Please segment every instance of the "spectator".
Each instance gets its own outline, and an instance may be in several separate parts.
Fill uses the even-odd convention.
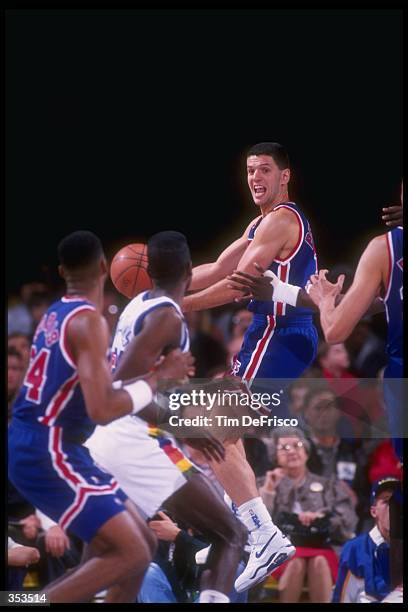
[[[325,342],[320,342],[318,350],[317,362],[321,368],[323,377],[328,380],[329,385],[335,392],[338,398],[338,406],[345,418],[347,418],[353,429],[355,436],[360,437],[367,428],[368,422],[368,418],[363,405],[362,394],[359,387],[358,380],[348,369],[350,366],[350,360],[349,355],[344,343],[339,343],[331,345]]]
[[[297,547],[294,558],[284,564],[275,571],[274,575],[279,581],[279,600],[286,603],[299,601],[305,579],[308,585],[310,602],[330,602],[332,588],[337,576],[338,560],[331,543],[341,543],[353,536],[357,520],[350,498],[336,479],[328,479],[312,473],[306,467],[309,449],[309,444],[299,428],[282,428],[274,431],[273,435],[276,446],[276,459],[279,467],[267,473],[264,483],[259,491],[276,524],[288,535]]]
[[[8,563],[7,587],[9,591],[17,591],[22,590],[25,577],[29,566],[37,563],[40,559],[40,554],[36,547],[26,546],[17,543],[10,537],[8,537],[8,556],[7,565]]]
[[[16,332],[8,335],[8,348],[12,348],[16,350],[22,356],[24,374],[28,367],[29,361],[30,360],[31,344],[30,336],[25,334]]]
[[[241,308],[234,313],[231,320],[231,329],[230,333],[231,339],[236,338],[240,338],[242,339],[246,331],[252,323],[253,319],[253,313],[249,311],[245,308],[243,309]]]
[[[10,422],[12,409],[12,405],[23,380],[24,374],[24,369],[22,355],[13,347],[8,347],[8,364],[7,389],[8,411],[8,422]]]
[[[386,365],[385,342],[378,337],[371,329],[366,317],[357,324],[352,333],[346,341],[346,345],[351,357],[351,362],[353,370],[357,372],[360,377],[365,378],[375,378],[379,370]]]
[[[206,329],[205,322],[205,312],[197,312],[193,311],[185,314],[186,319],[189,327],[190,339],[190,349],[195,359],[196,378],[203,378],[210,377],[216,373],[221,367],[225,369],[227,354],[226,350],[221,342],[212,336],[210,328]]]
[[[395,452],[394,448],[390,439],[386,439],[381,441],[373,452],[368,456],[368,477],[370,484],[387,475],[398,479],[402,479],[402,466]]]
[[[191,530],[181,529],[164,511],[159,511],[149,524],[159,540],[159,547],[153,563],[151,563],[145,576],[138,598],[138,603],[183,603],[196,601],[198,596],[201,568],[196,565],[195,556],[197,552],[207,546],[204,540],[194,537]],[[231,603],[246,602],[247,597],[246,593],[237,594],[234,589],[229,596]],[[240,573],[244,567],[239,567]]]
[[[20,293],[21,301],[8,310],[8,334],[20,333],[31,336],[44,311],[45,302],[47,302],[47,307],[52,301],[47,287],[44,283],[38,282],[33,282],[22,285]]]
[[[309,392],[305,399],[304,412],[304,418],[308,428],[308,436],[310,440],[310,452],[308,462],[308,468],[314,473],[327,478],[336,477],[352,500],[361,521],[366,520],[370,492],[367,477],[367,459],[363,448],[358,444],[343,436],[349,424],[344,425],[345,419],[338,409],[338,400],[334,392],[322,380],[322,384],[316,385]]]
[[[355,538],[345,544],[340,559],[340,567],[332,601],[336,603],[359,603],[378,602],[382,600],[391,592],[389,562],[390,525],[389,510],[389,501],[396,487],[400,484],[399,480],[393,477],[385,477],[373,484],[371,495],[371,505],[370,512],[375,521],[375,525],[370,531]]]

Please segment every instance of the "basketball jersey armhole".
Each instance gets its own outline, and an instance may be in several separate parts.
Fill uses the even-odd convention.
[[[295,215],[299,225],[299,233],[298,240],[295,246],[289,254],[285,259],[280,259],[282,258],[275,257],[274,262],[281,264],[286,264],[297,254],[301,247],[304,239],[305,231],[304,224],[301,216],[298,211],[289,206],[285,204],[277,205],[274,210],[277,210],[281,208],[284,208],[290,211]]]
[[[59,344],[61,352],[66,362],[74,369],[76,369],[76,365],[74,361],[73,357],[68,347],[67,338],[67,326],[70,321],[78,314],[86,310],[96,312],[96,308],[89,304],[82,304],[73,310],[67,315],[62,324],[60,337]]]

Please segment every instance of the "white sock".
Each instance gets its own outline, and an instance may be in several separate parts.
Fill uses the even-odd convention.
[[[207,589],[200,592],[199,603],[230,603],[228,596],[216,590]]]
[[[253,532],[267,526],[270,527],[274,527],[269,513],[261,497],[257,497],[246,502],[238,507],[238,514],[240,519],[247,528],[249,532]]]
[[[238,508],[238,507],[232,500],[226,492],[224,492],[224,501],[236,517],[240,519]]]

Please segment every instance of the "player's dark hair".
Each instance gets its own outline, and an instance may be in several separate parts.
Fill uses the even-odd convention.
[[[252,156],[267,155],[273,158],[273,159],[280,170],[286,169],[290,167],[289,162],[289,158],[287,153],[285,149],[281,144],[273,142],[262,142],[264,143],[259,143],[251,147],[247,153],[247,157]]]
[[[166,285],[174,283],[181,279],[191,265],[191,256],[186,237],[181,233],[174,231],[163,231],[154,235],[149,239],[147,244],[148,264],[148,272],[151,278],[156,281],[159,285]]]
[[[102,245],[100,240],[96,235],[89,231],[84,231],[80,230],[72,233],[62,239],[58,246],[58,257],[61,264],[68,269],[78,269],[99,261],[104,254]]]

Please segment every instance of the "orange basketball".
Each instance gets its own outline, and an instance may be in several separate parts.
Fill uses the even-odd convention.
[[[148,260],[147,255],[147,245],[137,243],[125,246],[117,252],[112,261],[110,269],[110,277],[116,289],[122,294],[131,299],[141,292],[152,288],[152,283],[147,271]]]

